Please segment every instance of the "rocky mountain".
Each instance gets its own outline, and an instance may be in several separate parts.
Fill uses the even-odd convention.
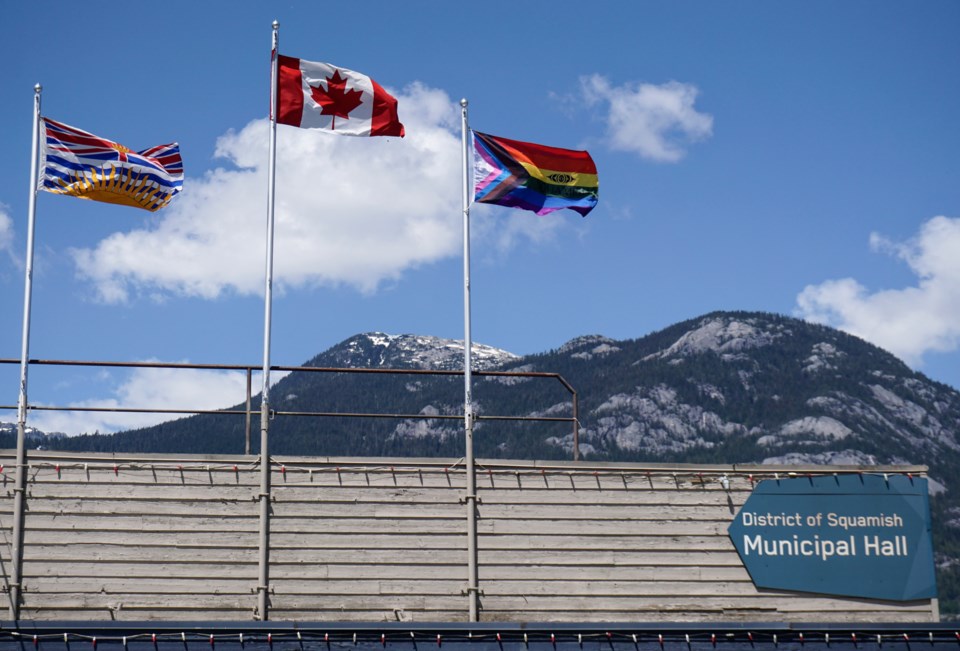
[[[930,467],[942,613],[957,612],[960,590],[960,469],[960,392],[913,371],[887,352],[838,330],[767,313],[715,312],[636,339],[619,341],[600,336],[582,336],[553,351],[523,357],[479,344],[473,349],[474,370],[557,373],[576,389],[579,399],[580,453],[592,459],[730,463],[925,464]],[[274,454],[462,456],[463,379],[455,375],[405,375],[296,372],[280,380],[272,390],[272,405],[279,413],[271,425],[271,449]],[[476,456],[538,459],[571,458],[573,429],[568,422],[537,423],[495,420],[489,416],[571,416],[571,397],[559,382],[541,378],[477,374],[474,381],[475,407],[481,417],[475,431]],[[237,416],[205,414],[135,431],[55,440],[54,446],[73,450],[234,453],[243,451],[243,418]],[[308,367],[456,371],[462,367],[463,342],[420,336],[371,333],[354,336],[308,361]],[[332,414],[374,413],[423,416],[417,419],[339,417]],[[307,412],[328,414],[320,419],[302,416]]]
[[[885,351],[837,330],[774,314],[718,311],[637,339],[619,341],[600,336],[582,336],[553,351],[522,357],[492,347],[473,344],[474,371],[545,372],[561,374],[579,393],[580,454],[597,459],[790,463],[928,463],[938,491],[949,487],[960,460],[960,392],[916,373]],[[351,375],[329,372],[290,374],[272,388],[273,407],[281,414],[272,425],[278,453],[325,454],[459,454],[462,424],[440,417],[462,414],[462,380],[456,376],[406,375]],[[484,436],[478,438],[479,453],[500,457],[565,458],[572,454],[572,429],[566,425],[533,426],[487,422],[481,417],[495,415],[535,416],[571,414],[570,396],[557,383],[531,378],[482,376],[474,378],[474,396]],[[309,360],[304,366],[325,369],[352,368],[456,371],[462,367],[463,342],[424,336],[369,333],[352,337]],[[112,450],[237,452],[240,418],[209,415],[182,419],[131,432],[64,439],[58,445]],[[376,413],[435,415],[437,419],[379,419],[361,425],[356,419],[283,417],[283,412]]]
[[[579,387],[605,386],[604,392],[585,394],[581,412],[588,452],[600,456],[686,460],[840,463],[850,464],[927,463],[940,491],[953,476],[960,446],[960,393],[913,371],[887,352],[840,331],[780,316],[744,313],[713,313],[637,340],[617,342],[600,338],[582,338],[536,360],[528,358],[523,362],[553,367]]]
[[[335,368],[410,368],[430,370],[459,370],[463,368],[464,345],[462,341],[415,335],[392,335],[381,333],[368,333],[353,337],[307,362],[304,366],[319,366],[325,364]],[[472,366],[478,370],[487,370],[500,367],[519,359],[516,355],[493,347],[474,343],[471,348]]]

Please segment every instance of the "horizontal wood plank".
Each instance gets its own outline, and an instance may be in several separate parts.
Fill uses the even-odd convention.
[[[478,553],[482,621],[929,621],[936,617],[931,601],[899,603],[755,589],[726,531],[761,475],[721,466],[659,468],[637,464],[550,464],[485,461],[477,475]],[[250,457],[68,454],[30,453],[24,526],[23,617],[74,620],[243,620],[255,617],[260,536],[259,469]],[[322,621],[465,621],[467,608],[467,514],[464,467],[456,460],[311,459],[282,456],[271,463],[269,578],[271,618]],[[12,457],[0,455],[0,570],[9,581],[13,506]]]

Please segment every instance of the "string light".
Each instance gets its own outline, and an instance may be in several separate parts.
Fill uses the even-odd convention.
[[[585,471],[566,471],[570,477],[589,474],[595,477],[611,475],[619,475],[625,482],[628,475],[644,477],[654,487],[654,475],[670,477],[679,489],[687,479],[706,485],[707,477],[714,474],[717,482],[726,476],[729,481],[736,477],[744,477],[753,487],[761,480],[755,473],[704,471],[681,473],[674,471],[653,471],[647,470],[632,472],[620,470],[601,473],[600,470],[591,470]],[[895,473],[885,472],[865,473],[861,470],[846,473],[805,471],[801,473],[787,472],[788,477],[804,477],[810,480],[829,476],[839,480],[841,474],[863,478],[865,474],[883,478],[888,482],[891,475],[898,475],[913,480],[917,476],[914,471]],[[195,470],[204,470],[211,473],[218,470],[232,471],[237,475],[240,470],[238,463],[218,466],[207,464],[192,464],[187,466],[180,464],[159,465],[160,469],[168,469],[180,472]],[[398,468],[394,466],[353,466],[348,471],[365,473],[388,472],[395,474],[416,474],[422,478],[424,472],[422,468]],[[156,474],[157,464],[115,463],[109,464],[93,464],[93,471],[101,468],[113,470],[117,476],[121,465],[127,470],[147,470]],[[550,468],[538,468],[525,472],[509,469],[496,471],[491,468],[485,468],[491,480],[495,473],[520,475],[538,473],[545,476],[550,472]],[[288,467],[284,464],[278,464],[281,472],[291,472],[300,471],[311,474],[315,471],[312,467]],[[59,467],[61,471],[69,465],[58,462],[45,462],[38,465],[55,469]],[[335,466],[327,469],[323,468],[319,470],[341,473],[345,470],[340,466]],[[75,464],[80,467],[89,475],[91,468],[89,463]],[[776,480],[781,480],[780,472],[769,473]],[[442,469],[446,475],[457,468],[446,467]],[[29,471],[38,464],[29,464],[25,465]],[[5,465],[0,463],[0,473],[4,473]]]
[[[849,639],[853,644],[859,645],[862,639],[857,631],[849,631]],[[745,635],[748,641],[753,644],[757,643],[756,632],[746,630]],[[934,645],[937,641],[937,635],[932,631],[927,631],[927,639]],[[303,632],[294,630],[290,634],[295,636],[299,643],[303,644]],[[628,638],[636,644],[640,643],[640,634],[630,633]],[[775,645],[779,645],[779,634],[770,632],[770,640]],[[35,646],[40,646],[40,635],[34,634],[29,636]],[[797,632],[797,640],[804,645],[807,637],[804,632]],[[548,634],[551,645],[557,645],[557,634],[553,632]],[[116,639],[125,647],[129,647],[129,638],[124,636]],[[611,641],[615,636],[614,631],[606,630],[602,635]],[[910,642],[912,633],[903,632],[900,636],[904,642]],[[443,645],[443,635],[439,632],[434,636],[439,647]],[[216,635],[208,632],[207,639],[212,645],[216,645]],[[718,633],[710,633],[710,642],[716,646],[718,640]],[[690,633],[683,633],[683,639],[688,645],[693,643]],[[831,633],[825,632],[823,638],[826,645],[831,645]],[[659,644],[665,646],[666,637],[661,633],[656,636]],[[156,645],[159,641],[156,633],[150,633],[149,640]],[[330,633],[326,631],[323,635],[323,641],[328,644],[331,642]],[[99,646],[101,637],[90,637],[88,641]],[[63,632],[64,643],[69,643],[71,632]],[[882,645],[884,636],[877,633],[876,639],[877,645]],[[583,633],[577,633],[576,640],[580,646],[583,642]],[[503,633],[498,631],[495,635],[498,642],[503,642]],[[530,644],[529,633],[522,633],[525,644]],[[245,637],[242,632],[237,634],[241,645],[245,643]],[[273,644],[273,633],[268,633],[265,640],[269,643]],[[181,642],[188,642],[186,632],[180,632]],[[954,639],[960,644],[960,630],[954,632]],[[412,630],[407,633],[414,641],[417,636],[417,632]],[[358,639],[358,635],[355,631],[351,636],[355,644]],[[386,642],[386,634],[381,632],[380,641]],[[475,637],[472,632],[467,632],[467,638],[471,640]],[[727,638],[734,638],[734,633],[726,633]]]

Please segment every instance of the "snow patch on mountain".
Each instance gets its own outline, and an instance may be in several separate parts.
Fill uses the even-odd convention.
[[[345,342],[334,351],[336,363],[341,366],[383,368],[412,368],[428,370],[462,370],[464,361],[464,341],[419,335],[392,335],[379,332],[373,332],[356,336]],[[504,350],[482,344],[473,343],[471,349],[471,364],[476,371],[497,368],[520,358],[516,355]]]

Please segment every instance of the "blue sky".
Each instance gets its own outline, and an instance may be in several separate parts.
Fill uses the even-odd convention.
[[[761,310],[817,319],[876,342],[935,379],[960,388],[960,4],[953,2],[583,2],[515,3],[391,2],[352,5],[306,2],[208,2],[130,3],[121,10],[94,14],[87,5],[9,2],[0,9],[8,32],[0,43],[3,129],[0,138],[0,291],[5,300],[0,358],[20,358],[33,85],[43,84],[43,115],[138,149],[178,140],[187,172],[183,192],[168,209],[155,213],[41,193],[38,200],[31,356],[46,359],[261,364],[263,340],[263,292],[270,24],[280,20],[280,53],[367,73],[396,95],[408,137],[359,139],[278,126],[277,232],[272,362],[294,366],[354,334],[373,330],[463,338],[458,100],[469,99],[471,127],[504,137],[590,151],[599,169],[601,203],[585,220],[569,210],[545,217],[494,206],[476,206],[471,213],[473,340],[521,354],[543,352],[585,333],[632,339],[716,309]],[[137,373],[34,368],[30,377],[30,401],[35,404],[222,407],[241,401],[243,379],[226,374]],[[34,412],[30,425],[69,432],[114,430],[147,422],[142,417]],[[0,404],[16,404],[18,367],[2,365]]]

